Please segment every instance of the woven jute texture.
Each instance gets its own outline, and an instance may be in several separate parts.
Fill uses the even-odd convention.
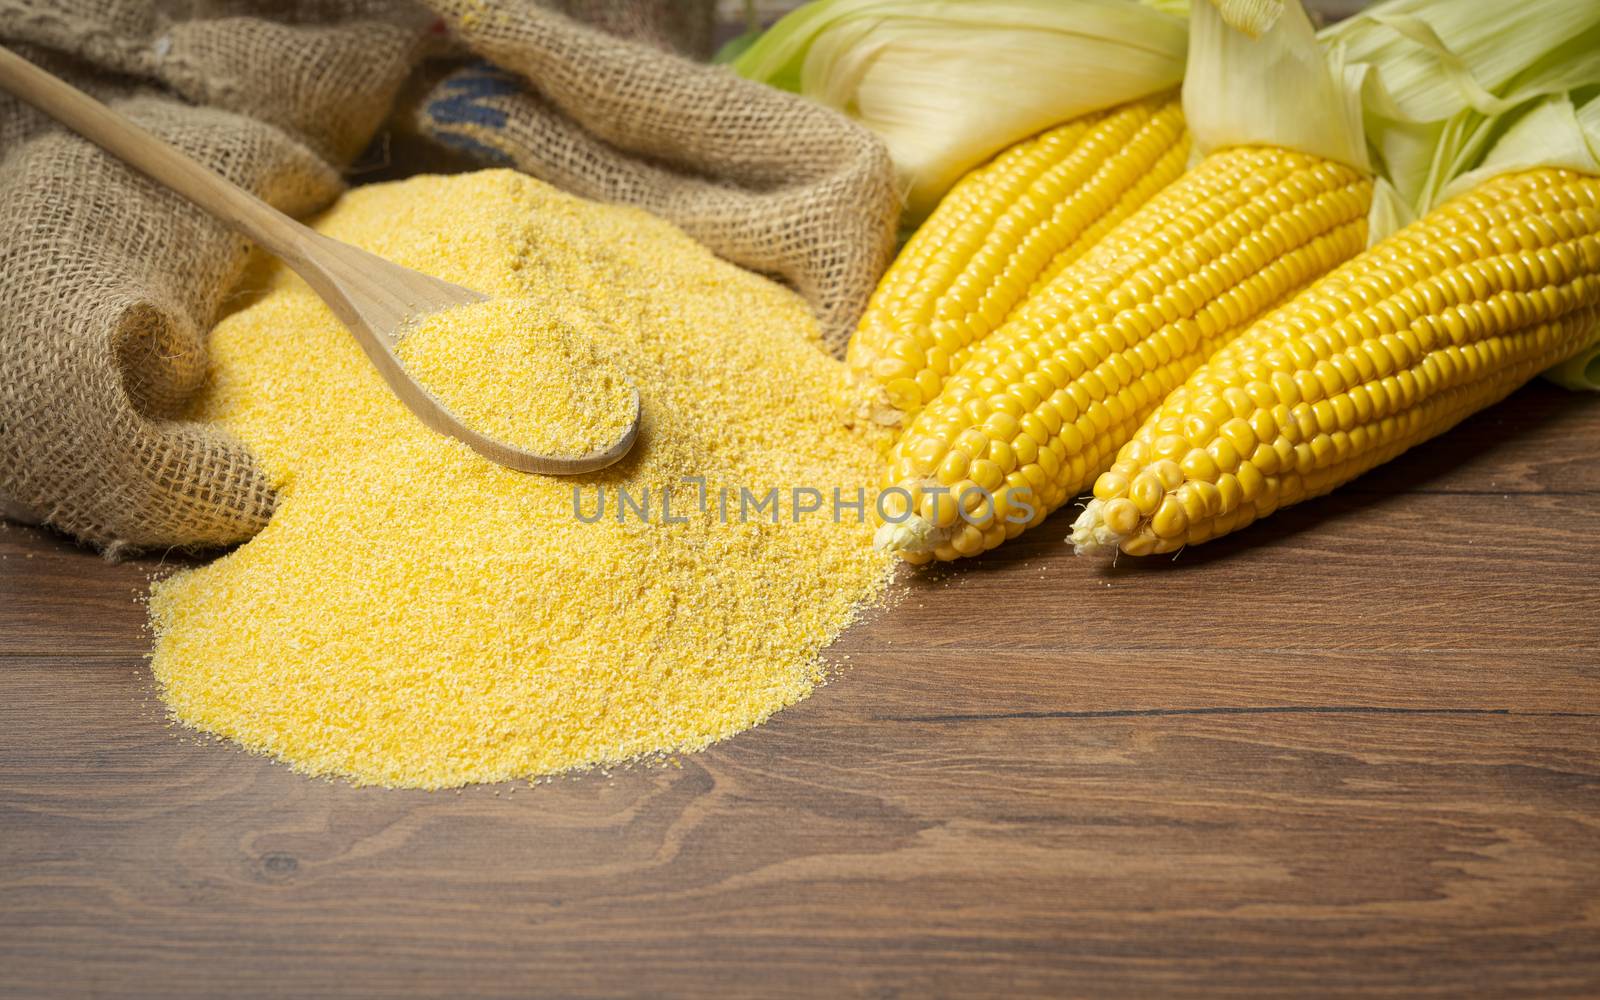
[[[52,524],[114,554],[123,547],[204,546],[238,542],[263,527],[274,505],[273,491],[242,445],[212,428],[178,419],[185,402],[200,388],[206,372],[204,338],[246,262],[247,244],[211,218],[9,97],[0,96],[0,511]],[[392,3],[261,3],[256,17],[248,4],[151,3],[146,0],[0,0],[0,37],[287,213],[304,214],[328,204],[342,188],[337,169],[363,148],[387,114],[431,19]]]
[[[415,109],[414,129],[482,164],[510,165],[585,197],[638,205],[672,221],[724,258],[787,282],[811,303],[828,347],[839,355],[892,251],[899,207],[888,152],[871,133],[828,109],[737,77],[733,73],[610,37],[525,1],[435,0],[431,5],[473,52],[488,62],[462,68],[439,82]]]
[[[0,39],[292,215],[325,207],[342,189],[340,175],[395,111],[409,128],[481,165],[514,165],[581,195],[642,206],[675,221],[728,259],[788,282],[813,303],[829,347],[839,350],[892,250],[896,202],[887,154],[875,138],[839,115],[672,54],[709,46],[710,0],[465,0],[0,0]],[[205,338],[245,267],[248,245],[210,218],[14,100],[0,94],[0,516],[46,522],[108,551],[242,542],[265,525],[275,503],[272,489],[241,443],[181,417],[206,376]],[[397,97],[424,57],[441,52],[472,59],[396,110]],[[624,37],[583,27],[561,12],[590,21]]]
[[[614,36],[648,43],[663,50],[701,59],[711,56],[715,39],[716,5],[713,0],[548,0],[547,6]]]

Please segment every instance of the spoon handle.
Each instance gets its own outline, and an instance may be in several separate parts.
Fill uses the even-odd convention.
[[[0,46],[0,90],[9,91],[255,241],[298,273],[350,331],[395,394],[430,428],[459,439],[492,461],[522,471],[550,474],[575,474],[605,468],[626,454],[638,433],[639,403],[634,392],[633,421],[623,439],[606,450],[575,457],[539,455],[505,444],[466,426],[407,372],[394,349],[411,321],[422,315],[487,299],[481,293],[391,263],[361,249],[321,235],[305,227],[86,94]]]
[[[0,88],[25,101],[192,202],[292,264],[301,262],[306,231],[299,223],[71,85],[0,46]]]

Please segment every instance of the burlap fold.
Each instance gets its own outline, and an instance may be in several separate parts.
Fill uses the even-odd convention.
[[[423,7],[405,0],[0,0],[0,40],[91,92],[287,212],[304,215],[326,205],[343,189],[339,174],[382,127],[406,79],[441,37],[435,11],[465,49],[504,68],[460,67],[401,112],[430,138],[485,164],[508,162],[582,195],[643,206],[671,219],[731,260],[787,280],[813,303],[831,347],[839,348],[890,252],[896,207],[888,156],[874,138],[840,116],[663,51],[709,44],[709,4],[701,0],[549,0],[550,5],[642,39],[632,43],[589,29],[529,1],[438,0]],[[241,541],[263,527],[274,505],[272,490],[241,443],[181,417],[205,376],[205,336],[244,267],[248,245],[210,218],[7,96],[0,95],[0,515],[44,521],[105,549],[222,545]]]
[[[546,0],[545,5],[575,20],[617,37],[646,43],[662,50],[697,59],[708,59],[715,49],[716,3],[712,0]]]
[[[201,385],[206,371],[204,337],[245,264],[247,244],[219,223],[8,96],[0,95],[0,415],[0,507],[28,514],[104,548],[220,545],[245,539],[265,525],[275,498],[243,446],[215,429],[177,419],[185,402]],[[9,45],[20,41],[51,50],[45,65],[283,210],[301,215],[328,204],[343,188],[336,169],[361,149],[382,123],[429,23],[413,9],[392,3],[278,4],[274,20],[238,16],[238,5],[156,5],[129,0],[0,0],[0,31]]]
[[[417,109],[416,129],[487,164],[509,164],[585,197],[636,204],[673,221],[721,256],[789,283],[813,304],[829,348],[840,353],[893,249],[893,232],[899,209],[887,150],[870,132],[815,104],[739,78],[723,68],[692,64],[667,53],[650,52],[529,4],[486,4],[480,0],[433,0],[432,5],[485,64],[465,67],[440,82]]]

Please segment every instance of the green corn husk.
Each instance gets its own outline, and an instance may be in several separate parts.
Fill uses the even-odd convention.
[[[1299,0],[1213,0],[1192,6],[1189,56],[1183,94],[1185,115],[1198,155],[1233,146],[1254,145],[1278,146],[1337,161],[1375,177],[1372,205],[1368,215],[1368,229],[1374,241],[1408,221],[1409,210],[1375,167],[1369,151],[1359,90],[1349,86],[1355,77],[1339,51],[1322,44]]]
[[[817,0],[784,17],[731,64],[741,75],[804,95],[853,116],[884,139],[900,174],[908,222],[920,221],[960,176],[1010,145],[1063,121],[1175,87],[1182,80],[1187,31],[1179,0],[1127,0]]]
[[[1513,0],[1487,6],[1485,0],[1388,0],[1322,31],[1319,36],[1335,60],[1346,65],[1347,86],[1359,91],[1368,141],[1379,168],[1412,212],[1420,215],[1439,203],[1455,178],[1477,165],[1508,125],[1541,99],[1600,81],[1600,4],[1587,0]]]
[[[1389,0],[1321,32],[1323,42],[1353,69],[1346,84],[1359,90],[1368,141],[1375,159],[1410,214],[1421,214],[1461,191],[1501,173],[1551,166],[1600,173],[1600,3],[1565,0],[1523,0],[1498,5],[1487,13],[1479,0]],[[1546,374],[1554,381],[1573,389],[1600,390],[1600,333],[1596,345]]]
[[[1600,3],[1559,0],[1518,0],[1486,11],[1481,0],[1388,0],[1317,34],[1325,62],[1315,60],[1307,22],[1297,3],[1280,0],[1214,0],[1194,6],[1185,113],[1199,149],[1251,142],[1274,142],[1376,171],[1379,179],[1369,223],[1369,240],[1378,240],[1453,195],[1500,173],[1553,166],[1600,174]],[[1573,389],[1600,391],[1600,334],[1592,347],[1545,374],[1553,381]],[[1274,79],[1299,81],[1293,89],[1265,85]]]
[[[1374,243],[1440,202],[1454,179],[1475,167],[1508,126],[1540,100],[1600,80],[1600,3],[1565,0],[1522,0],[1486,7],[1485,0],[1387,0],[1317,33],[1313,44],[1309,22],[1297,0],[1212,0],[1194,5],[1185,100],[1186,115],[1200,151],[1248,143],[1272,143],[1333,159],[1376,173],[1379,180],[1369,221],[1369,239]]]
[[[1280,146],[1340,162],[1369,173],[1373,172],[1363,133],[1362,109],[1357,96],[1346,91],[1341,67],[1320,44],[1300,1],[1246,0],[1217,0],[1193,5],[1189,57],[1183,92],[1185,116],[1199,152],[1206,153],[1231,146],[1264,145]]]

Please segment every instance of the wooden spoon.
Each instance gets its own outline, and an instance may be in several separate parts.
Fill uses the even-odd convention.
[[[465,425],[406,370],[393,349],[420,316],[487,299],[483,294],[391,263],[356,247],[328,238],[302,225],[75,88],[6,49],[0,47],[0,88],[11,92],[221,220],[283,260],[307,282],[351,332],[394,393],[431,429],[457,438],[488,459],[515,470],[545,474],[580,474],[610,466],[628,453],[637,438],[640,406],[637,389],[632,393],[632,419],[621,439],[606,449],[575,457],[538,455],[484,435]]]

